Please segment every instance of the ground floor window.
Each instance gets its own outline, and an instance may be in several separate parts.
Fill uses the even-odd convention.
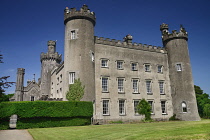
[[[161,101],[161,106],[162,114],[166,114],[166,101]]]
[[[34,95],[33,97],[32,95],[30,100],[33,101],[34,101]]]
[[[182,109],[183,113],[186,113],[187,111],[187,106],[185,102],[182,102]]]
[[[119,100],[119,115],[125,115],[125,100]]]
[[[134,112],[137,116],[138,115],[138,111],[137,107],[139,103],[139,100],[134,100]]]
[[[151,113],[154,113],[154,110],[153,101],[148,101],[149,105],[150,103],[151,109]]]
[[[109,100],[103,100],[103,115],[109,115]]]

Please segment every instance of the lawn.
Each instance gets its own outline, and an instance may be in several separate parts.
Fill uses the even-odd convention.
[[[137,139],[162,139],[178,139],[176,140],[185,139],[210,139],[210,120],[205,119],[201,121],[184,121],[162,122],[145,123],[131,124],[119,124],[101,125],[79,126],[64,127],[48,128],[44,128],[30,129],[28,130],[35,140],[79,140],[84,140],[88,139],[95,140],[111,140],[122,139],[120,140],[126,139],[130,140]]]

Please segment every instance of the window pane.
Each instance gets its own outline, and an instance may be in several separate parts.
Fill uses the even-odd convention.
[[[181,64],[177,64],[177,71],[182,71],[182,67]]]
[[[103,67],[107,67],[108,65],[107,64],[108,60],[101,60],[101,66]]]
[[[132,70],[137,70],[137,63],[132,63]]]
[[[150,71],[150,65],[146,64],[145,67],[145,71],[147,71],[145,72]]]
[[[151,113],[153,113],[153,101],[148,101],[149,105],[150,103],[151,109]]]
[[[158,73],[162,73],[163,71],[162,70],[162,66],[160,64],[158,67]]]
[[[124,63],[120,61],[117,61],[117,69],[123,69],[122,64]]]

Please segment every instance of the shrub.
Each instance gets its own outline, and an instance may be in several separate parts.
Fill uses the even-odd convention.
[[[145,120],[151,120],[151,107],[149,103],[144,99],[142,99],[139,103],[137,107],[139,115],[140,114],[145,115]]]
[[[36,101],[32,102],[26,101],[22,101],[20,102],[4,102],[0,103],[0,130],[4,129],[8,129],[9,121],[9,117],[14,114],[18,114],[17,128],[21,129],[43,127],[52,127],[63,126],[82,125],[86,125],[91,123],[91,118],[93,113],[93,109],[92,102],[86,102],[76,101],[72,102],[68,101]]]

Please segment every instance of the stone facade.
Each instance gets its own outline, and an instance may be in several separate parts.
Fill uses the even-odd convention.
[[[162,35],[163,47],[154,46],[142,44],[132,43],[132,35],[128,35],[121,41],[94,36],[94,27],[96,22],[95,13],[90,11],[85,4],[79,11],[74,8],[69,9],[68,6],[64,11],[65,36],[64,53],[64,62],[61,63],[61,56],[56,51],[56,41],[48,41],[48,53],[41,53],[41,78],[39,82],[33,81],[29,82],[25,88],[23,84],[24,69],[18,69],[15,101],[30,100],[66,100],[66,93],[69,89],[69,84],[73,84],[75,79],[79,78],[85,87],[85,93],[82,101],[92,101],[94,108],[93,118],[98,121],[111,120],[133,121],[145,118],[138,114],[135,107],[142,98],[146,99],[152,107],[152,118],[158,120],[168,120],[174,113],[180,120],[200,120],[197,109],[195,94],[194,90],[187,43],[188,37],[187,33],[182,26],[179,32],[173,31],[169,33],[167,24],[162,24],[160,28]]]

